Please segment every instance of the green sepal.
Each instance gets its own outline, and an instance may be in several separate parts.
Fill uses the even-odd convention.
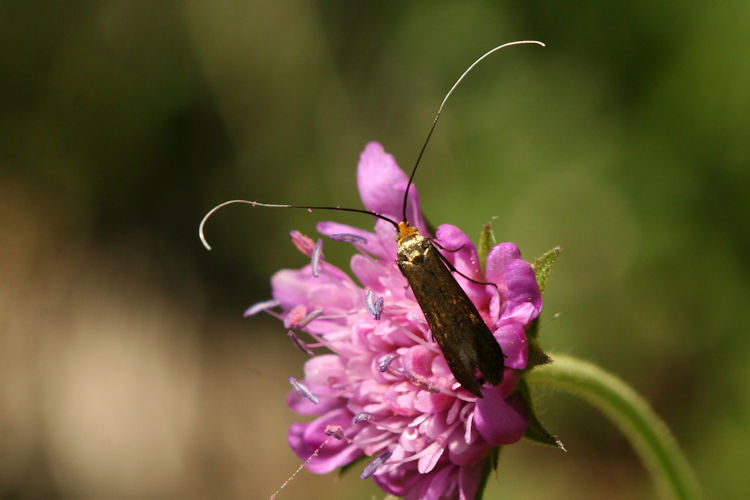
[[[528,346],[528,358],[527,365],[525,370],[527,371],[537,366],[547,364],[552,362],[552,360],[542,349],[535,337],[527,336]]]
[[[527,337],[535,339],[538,337],[539,327],[539,316],[537,316],[531,323],[526,332],[527,336]]]
[[[483,496],[490,474],[498,469],[499,457],[501,447],[497,446],[490,449],[487,463],[484,468],[480,483],[479,483],[475,500],[482,500]]]
[[[554,446],[564,451],[567,451],[560,440],[549,432],[541,423],[537,416],[532,400],[528,385],[524,377],[522,377],[519,383],[518,390],[527,407],[528,415],[528,426],[526,431],[524,437],[531,440],[544,445]]]
[[[498,469],[501,446],[496,446],[491,449],[488,455],[489,460],[489,464],[492,470],[495,471]]]
[[[478,245],[478,253],[482,268],[484,269],[486,265],[486,259],[489,252],[497,243],[494,233],[492,230],[492,222],[497,217],[493,217],[493,219],[487,222],[480,233]]]
[[[554,265],[557,261],[563,247],[557,246],[552,249],[547,251],[543,255],[536,259],[532,266],[534,270],[537,283],[541,292],[543,292],[548,278]]]

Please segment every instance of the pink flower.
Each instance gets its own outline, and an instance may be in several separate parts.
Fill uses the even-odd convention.
[[[313,263],[297,270],[281,270],[272,277],[273,301],[266,302],[267,307],[280,306],[286,326],[307,332],[315,341],[305,346],[312,349],[328,348],[329,353],[315,355],[305,363],[303,380],[292,379],[296,387],[288,396],[288,405],[299,414],[316,416],[311,422],[292,424],[288,438],[289,445],[304,460],[320,448],[307,467],[314,473],[328,473],[365,455],[374,459],[361,476],[372,477],[385,492],[408,499],[474,499],[491,448],[519,441],[527,428],[527,409],[517,390],[521,371],[527,366],[528,348],[525,330],[543,306],[532,267],[520,257],[520,250],[512,243],[501,243],[490,250],[483,273],[476,248],[462,231],[453,225],[441,225],[433,237],[443,248],[459,250],[441,252],[457,269],[473,279],[495,283],[497,288],[472,282],[454,274],[494,334],[506,357],[503,382],[497,386],[483,385],[480,399],[458,384],[444,358],[407,283],[395,263],[397,249],[394,227],[379,218],[372,232],[334,222],[319,222],[318,231],[334,240],[351,244],[356,250],[349,267],[356,280],[317,255]],[[360,194],[366,209],[400,221],[407,176],[379,143],[368,143],[361,155],[357,175]],[[410,191],[407,218],[424,235],[430,235],[420,210],[416,189]]]

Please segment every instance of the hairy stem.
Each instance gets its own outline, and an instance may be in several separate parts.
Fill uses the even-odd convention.
[[[552,355],[553,363],[537,367],[526,375],[529,384],[554,387],[581,397],[600,410],[618,426],[630,441],[649,471],[661,496],[672,499],[696,499],[701,497],[699,485],[682,451],[666,426],[645,401],[620,379],[590,363],[563,355]]]

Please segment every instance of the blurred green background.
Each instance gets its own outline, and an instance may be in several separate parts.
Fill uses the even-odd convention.
[[[624,378],[652,403],[685,449],[709,498],[749,498],[750,335],[742,316],[748,302],[750,203],[750,2],[449,2],[359,3],[340,1],[8,1],[0,4],[0,218],[0,498],[265,498],[300,464],[286,444],[286,426],[299,419],[285,407],[288,375],[300,376],[304,356],[289,346],[282,326],[265,318],[241,319],[243,308],[269,296],[269,276],[277,269],[305,264],[287,240],[291,228],[313,235],[316,221],[332,219],[367,226],[369,219],[350,215],[230,208],[211,221],[206,232],[215,249],[206,253],[197,239],[197,222],[213,204],[233,198],[360,207],[354,178],[358,156],[366,141],[379,140],[406,169],[411,166],[443,95],[468,64],[494,44],[536,37],[548,47],[511,47],[480,66],[452,96],[416,178],[424,209],[434,223],[456,223],[472,236],[494,215],[496,237],[518,243],[529,261],[556,244],[565,250],[546,291],[541,337],[545,348],[590,359]],[[488,498],[652,498],[656,493],[628,444],[602,416],[575,399],[550,393],[541,395],[543,420],[566,443],[568,454],[524,443],[505,449]],[[382,498],[370,481],[302,472],[280,498]],[[346,267],[346,245],[327,246],[329,259]]]

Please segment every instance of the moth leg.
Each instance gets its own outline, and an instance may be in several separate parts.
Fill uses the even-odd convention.
[[[498,288],[495,283],[479,281],[472,278],[466,275],[460,271],[456,269],[454,265],[449,261],[447,259],[440,251],[435,251],[445,265],[448,267],[449,271],[455,273],[476,284],[483,285],[488,285]],[[455,251],[459,250],[464,246],[463,246]],[[440,248],[444,248],[441,245]]]

